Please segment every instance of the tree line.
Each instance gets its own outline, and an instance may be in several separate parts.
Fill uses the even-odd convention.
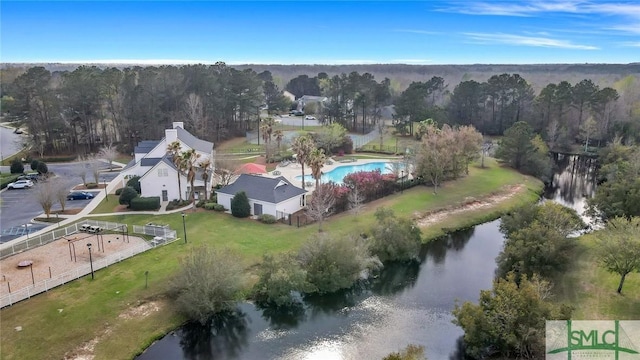
[[[259,73],[249,68],[239,70],[220,62],[213,65],[203,65],[130,67],[124,69],[81,66],[72,71],[52,72],[42,67],[31,67],[22,72],[3,70],[2,94],[2,108],[7,120],[18,120],[28,127],[32,144],[43,153],[89,153],[107,144],[120,144],[120,151],[129,151],[138,140],[160,138],[164,128],[174,121],[184,121],[190,132],[199,137],[216,143],[236,136],[244,136],[246,131],[259,128],[260,109],[267,108],[270,113],[282,113],[293,107],[305,107],[326,123],[338,123],[350,131],[370,131],[389,111],[388,105],[395,105],[394,122],[399,133],[415,134],[414,124],[431,118],[439,124],[458,125],[472,125],[483,134],[500,135],[518,121],[527,122],[555,150],[566,150],[576,143],[606,144],[617,135],[638,139],[640,131],[640,84],[636,76],[630,75],[615,82],[613,87],[601,87],[588,78],[573,84],[566,81],[546,84],[537,95],[531,83],[517,73],[493,75],[486,81],[465,80],[453,86],[442,77],[434,76],[426,81],[414,81],[401,92],[390,78],[379,80],[370,73],[349,72],[330,76],[322,71],[316,76],[301,75],[291,79],[281,90],[277,80],[267,69]],[[284,97],[282,90],[287,90],[299,98],[306,95],[323,97],[321,101],[297,104]]]

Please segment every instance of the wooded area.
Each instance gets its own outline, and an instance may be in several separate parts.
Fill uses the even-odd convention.
[[[69,153],[93,153],[103,145],[118,144],[120,152],[130,152],[136,141],[161,138],[165,127],[176,121],[184,121],[188,131],[200,138],[217,143],[257,128],[261,109],[268,108],[269,113],[283,113],[296,106],[326,123],[339,123],[350,131],[364,132],[373,130],[380,119],[393,116],[396,129],[401,134],[414,134],[414,124],[429,119],[440,125],[472,125],[485,135],[500,135],[517,121],[526,121],[547,142],[552,150],[569,151],[574,146],[604,145],[618,135],[626,141],[640,139],[640,64],[618,65],[458,65],[426,66],[396,65],[311,66],[283,65],[229,66],[221,62],[212,65],[110,67],[82,66],[60,70],[54,65],[27,67],[3,65],[1,91],[3,121],[17,121],[29,129],[32,148],[44,154]],[[313,103],[293,104],[281,93],[286,89],[298,98],[304,95],[324,98]]]

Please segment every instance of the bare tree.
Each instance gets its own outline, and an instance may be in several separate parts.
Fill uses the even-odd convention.
[[[102,158],[108,161],[109,165],[109,171],[113,171],[113,161],[115,161],[118,156],[118,153],[116,149],[110,144],[107,146],[105,146],[101,148],[98,154],[98,157]]]
[[[88,165],[86,162],[82,161],[83,162],[78,162],[74,167],[73,171],[75,175],[79,176],[82,180],[84,185],[86,186],[87,182],[86,180],[87,176],[88,169]]]
[[[56,199],[56,189],[55,182],[51,181],[42,181],[33,186],[33,192],[35,193],[35,197],[37,201],[41,206],[46,215],[47,219],[50,217],[51,209]]]
[[[216,154],[214,160],[215,164],[214,169],[215,179],[217,183],[224,186],[228,185],[235,176],[235,172],[240,165],[240,161],[236,158],[232,156],[228,156]]]
[[[354,186],[351,190],[348,196],[349,207],[354,215],[358,215],[361,210],[363,209],[364,205],[365,197],[363,193],[359,191],[357,186]]]
[[[188,124],[192,126],[192,127],[201,138],[207,135],[206,127],[206,123],[204,113],[204,107],[200,96],[194,93],[190,93],[185,100],[184,107],[184,111]]]
[[[61,207],[61,211],[64,212],[65,210],[66,203],[69,192],[67,186],[61,178],[57,177],[47,181],[51,183],[54,194],[55,199],[57,200]]]
[[[100,170],[101,162],[98,157],[94,156],[93,156],[88,159],[89,168],[93,177],[95,184],[99,184]]]
[[[306,212],[309,217],[318,222],[319,227],[317,232],[322,232],[322,225],[325,219],[331,215],[333,206],[335,202],[335,198],[333,193],[329,187],[325,184],[318,186],[314,192],[310,201],[307,206]]]

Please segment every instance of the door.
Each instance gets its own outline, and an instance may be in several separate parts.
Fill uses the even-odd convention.
[[[262,204],[254,203],[254,215],[262,215],[263,211],[263,207]]]
[[[162,199],[163,203],[164,201],[168,201],[168,191],[166,190],[162,190]]]

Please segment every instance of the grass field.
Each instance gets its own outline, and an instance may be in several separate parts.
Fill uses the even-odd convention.
[[[25,359],[62,358],[70,351],[95,342],[92,354],[98,359],[117,359],[130,358],[183,321],[164,297],[169,279],[179,268],[179,258],[201,245],[229,248],[241,254],[249,271],[265,254],[294,251],[311,235],[317,231],[317,226],[312,225],[300,228],[279,224],[267,225],[251,220],[234,218],[227,214],[206,211],[188,213],[186,220],[188,242],[180,241],[139,255],[97,272],[95,280],[84,278],[12,306],[1,310],[1,346],[3,359]],[[414,216],[462,202],[470,197],[481,198],[498,192],[506,186],[523,184],[521,193],[505,203],[479,213],[464,214],[446,222],[446,228],[464,227],[496,217],[517,203],[536,201],[541,182],[508,169],[502,168],[492,161],[486,169],[472,167],[469,177],[446,183],[435,196],[429,187],[419,186],[369,204],[358,217],[347,213],[334,216],[324,226],[325,230],[332,233],[365,232],[374,222],[373,213],[378,206],[389,206],[400,216]],[[168,224],[182,236],[182,217],[178,214],[154,216],[128,214],[109,216],[100,219],[130,224],[144,224],[150,222]],[[441,234],[443,225],[437,224],[424,230],[425,240]],[[159,311],[143,311],[144,307],[159,308]],[[150,275],[145,289],[145,271]],[[21,331],[14,330],[19,326],[23,327]]]
[[[621,295],[616,292],[620,279],[619,275],[608,272],[599,266],[595,257],[596,245],[595,235],[589,234],[578,238],[578,245],[574,254],[574,261],[568,271],[554,280],[555,285],[554,291],[557,295],[557,301],[573,305],[576,309],[573,318],[588,320],[640,320],[640,273],[627,274]]]

